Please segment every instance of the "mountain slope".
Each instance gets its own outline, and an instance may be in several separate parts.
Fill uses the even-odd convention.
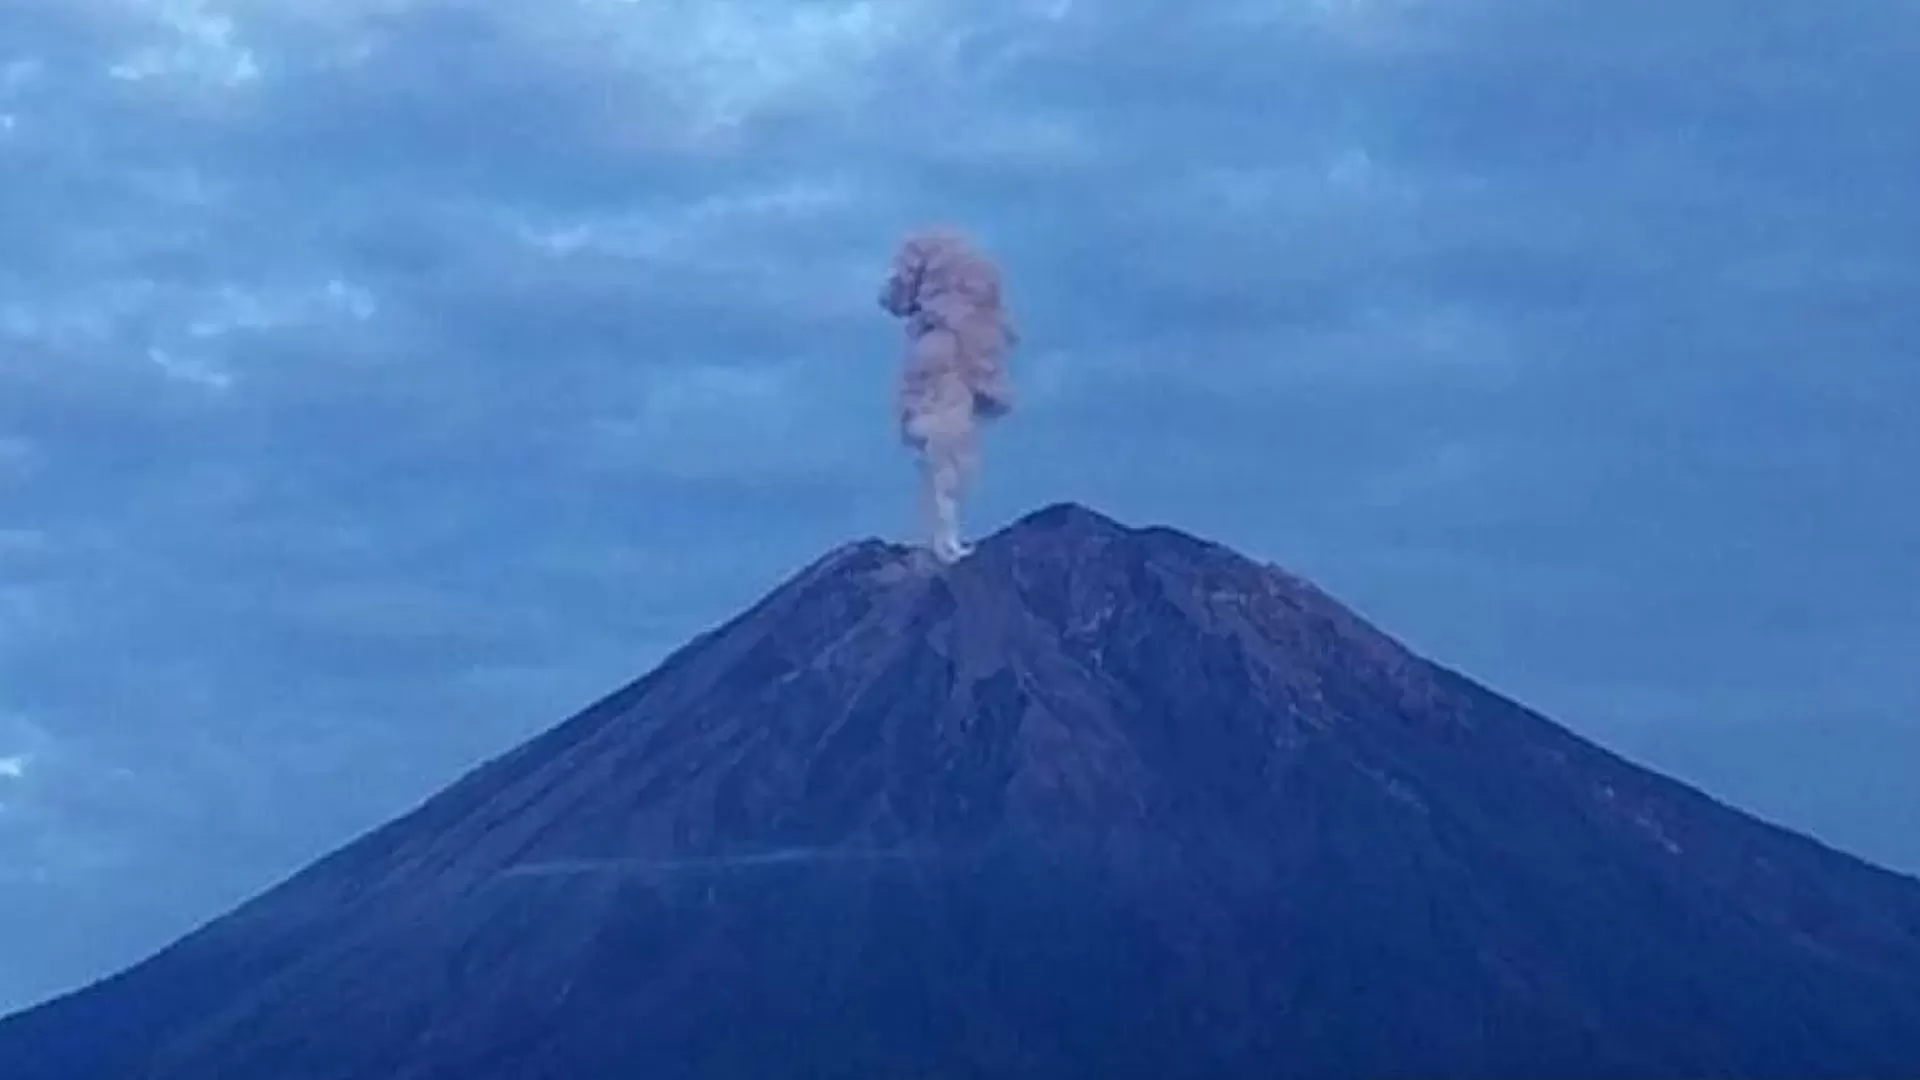
[[[1130,529],[1075,505],[1024,518],[953,568],[871,540],[839,549],[639,680],[129,972],[0,1024],[0,1059],[10,1080],[617,1077],[1920,1076],[1920,883],[1867,866],[1629,764],[1460,676],[1424,661],[1303,581],[1170,529]]]

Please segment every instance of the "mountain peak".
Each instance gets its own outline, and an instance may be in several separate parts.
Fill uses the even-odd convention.
[[[1111,535],[1130,531],[1127,526],[1108,516],[1077,502],[1064,501],[1051,504],[1021,517],[1003,532],[1012,533],[1041,531],[1046,532],[1070,531],[1086,534],[1097,533]]]
[[[126,974],[0,1025],[8,1079],[544,1080],[556,1076],[1136,1078],[1315,1076],[1887,1076],[1920,1074],[1920,886],[1755,821],[1589,744],[1544,718],[1414,654],[1305,581],[1174,529],[1132,527],[1066,502],[1025,516],[953,564],[872,539],[837,547],[646,675]]]

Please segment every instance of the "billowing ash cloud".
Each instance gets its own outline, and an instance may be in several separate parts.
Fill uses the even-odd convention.
[[[932,548],[937,556],[950,562],[968,553],[960,537],[957,505],[977,462],[980,423],[1009,413],[1014,403],[1004,361],[1018,339],[1003,302],[999,269],[956,230],[934,229],[908,236],[898,251],[878,301],[884,309],[903,320],[909,343],[898,397],[902,440],[920,454]]]

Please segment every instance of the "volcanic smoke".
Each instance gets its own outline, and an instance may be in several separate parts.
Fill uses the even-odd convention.
[[[978,432],[982,423],[1009,413],[1014,405],[1004,360],[1019,338],[1003,304],[1001,275],[997,267],[956,230],[936,229],[909,235],[897,252],[878,300],[885,310],[904,321],[908,343],[897,405],[902,441],[919,455],[923,478],[923,499],[932,550],[942,561],[953,562],[971,550],[960,540],[959,501],[978,464]]]

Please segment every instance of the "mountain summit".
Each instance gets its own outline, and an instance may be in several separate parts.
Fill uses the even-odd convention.
[[[1303,580],[1169,528],[1134,529],[1075,505],[1027,516],[954,565],[875,540],[836,549],[645,676],[131,970],[0,1024],[0,1071],[10,1080],[560,1080],[765,1078],[1780,1077],[1920,1076],[1920,883],[1841,855],[1617,758],[1526,709],[1419,657]]]

